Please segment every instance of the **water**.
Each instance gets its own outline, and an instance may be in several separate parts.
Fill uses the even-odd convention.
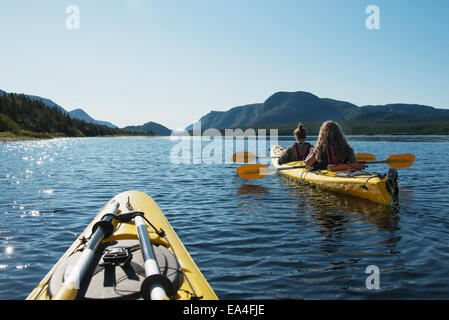
[[[371,152],[380,160],[394,153],[412,153],[417,156],[413,167],[400,170],[400,210],[396,213],[387,207],[352,197],[323,191],[287,180],[277,175],[251,181],[242,180],[235,173],[236,164],[172,164],[169,158],[171,148],[179,142],[165,138],[89,138],[0,143],[0,299],[24,299],[49,270],[107,201],[120,192],[132,189],[143,191],[154,198],[220,299],[404,299],[449,299],[449,253],[447,247],[449,240],[449,172],[446,168],[449,151],[449,137],[390,136],[386,137],[349,137],[350,143],[357,152]],[[370,275],[365,272],[370,264],[380,268],[380,290],[367,290],[365,282]],[[388,165],[371,166],[372,171],[387,171]],[[279,142],[286,147],[293,141],[288,138]]]

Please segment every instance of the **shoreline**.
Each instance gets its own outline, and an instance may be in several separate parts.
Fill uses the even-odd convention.
[[[47,138],[39,137],[0,137],[0,143],[17,142],[27,141],[50,140],[62,138],[64,139],[69,138],[93,138],[91,137],[45,137]],[[349,134],[345,136],[349,138],[353,137],[357,138],[358,137],[385,137],[404,136],[408,137],[417,136],[427,137],[432,136],[445,137],[449,137],[449,135],[439,134],[407,134],[380,134],[376,135],[368,134]],[[119,136],[111,135],[107,135],[105,136],[95,136],[95,138],[100,138],[123,137],[145,137],[150,138],[171,137],[169,136],[161,136],[153,135],[155,136],[139,135],[135,135],[130,136],[126,135],[117,135]],[[232,136],[239,139],[241,137],[246,138],[257,138],[257,135],[253,136],[248,136],[242,135],[244,136]],[[282,135],[282,134],[277,137],[282,138],[292,138],[291,135]],[[202,135],[197,136],[195,135],[188,135],[191,137],[201,137]],[[309,135],[309,137],[317,138],[317,135]],[[268,135],[265,137],[269,137]]]
[[[0,137],[0,143],[9,142],[29,141],[34,140],[45,140],[54,139],[52,138],[46,138],[28,137]]]
[[[45,138],[41,137],[1,137],[0,135],[0,143],[14,142],[42,140],[50,140],[62,138],[64,139],[67,138],[93,138],[91,137],[64,137],[62,136]],[[104,138],[117,137],[149,137],[151,138],[156,137],[160,137],[155,135],[154,136],[138,135],[130,135],[132,136],[124,135],[120,135],[116,136],[112,135],[107,135],[105,136],[94,136],[97,138],[101,138],[106,137]]]

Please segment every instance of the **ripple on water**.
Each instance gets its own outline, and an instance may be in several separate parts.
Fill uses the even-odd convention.
[[[386,207],[360,199],[324,191],[288,180],[276,175],[253,181],[243,181],[235,173],[235,164],[213,165],[176,165],[169,163],[168,152],[177,141],[134,137],[113,138],[60,139],[10,143],[1,143],[2,165],[0,169],[3,196],[0,200],[0,215],[4,222],[0,227],[0,299],[24,299],[110,198],[125,190],[140,190],[152,196],[161,208],[197,264],[221,299],[358,299],[449,298],[445,284],[449,276],[447,243],[449,174],[445,171],[429,175],[429,155],[440,154],[431,157],[433,166],[438,167],[449,152],[449,140],[445,137],[350,137],[349,141],[357,152],[371,152],[379,159],[394,153],[415,153],[418,160],[412,167],[400,170],[400,209],[397,213]],[[371,264],[380,268],[380,290],[367,290],[365,284],[368,275],[365,270]],[[373,171],[386,171],[388,166],[372,166]],[[286,146],[292,142],[289,138],[279,142]],[[417,147],[416,141],[425,142]]]

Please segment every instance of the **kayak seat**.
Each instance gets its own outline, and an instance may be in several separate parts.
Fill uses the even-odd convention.
[[[96,251],[95,257],[95,261],[83,280],[76,299],[142,299],[140,292],[141,285],[145,278],[144,261],[138,240],[118,240],[101,244]],[[156,257],[161,274],[167,277],[172,283],[174,290],[178,290],[181,284],[182,276],[179,263],[172,252],[162,245],[158,244],[152,243],[154,252]],[[61,283],[68,277],[77,260],[80,256],[82,252],[77,252],[66,259],[54,273],[51,278],[49,284],[49,295],[53,296]]]

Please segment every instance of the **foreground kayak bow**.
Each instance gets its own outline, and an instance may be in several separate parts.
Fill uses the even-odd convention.
[[[110,200],[56,264],[26,299],[30,300],[39,299],[47,300],[52,299],[148,299],[159,300],[166,299],[181,300],[198,299],[213,300],[217,297],[154,200],[145,194],[137,191],[128,191],[120,194]]]

